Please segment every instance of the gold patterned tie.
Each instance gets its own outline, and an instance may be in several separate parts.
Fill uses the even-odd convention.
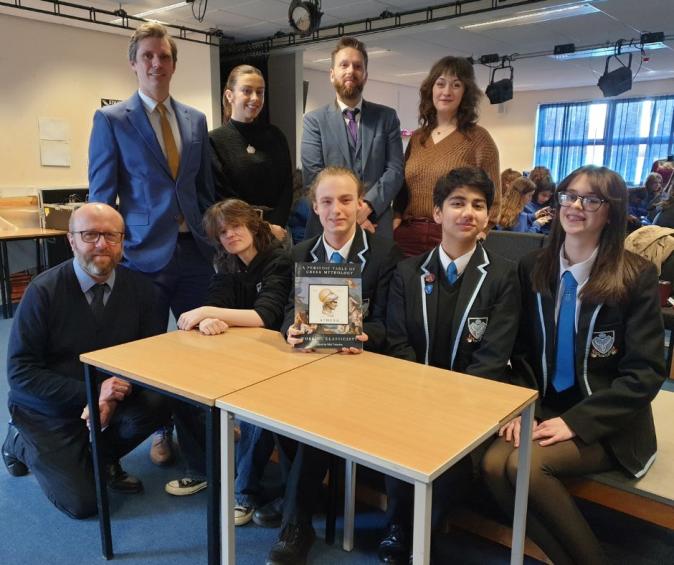
[[[156,107],[160,115],[160,121],[166,156],[170,171],[174,180],[177,178],[178,174],[180,158],[175,140],[167,114],[167,110],[163,103],[159,102]]]

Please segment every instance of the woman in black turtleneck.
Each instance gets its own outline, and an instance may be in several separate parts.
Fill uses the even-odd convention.
[[[260,123],[256,120],[264,104],[265,82],[261,72],[255,66],[241,65],[234,68],[229,74],[223,96],[225,124],[209,133],[212,157],[216,195],[219,199],[238,198],[255,207],[261,207],[264,211],[264,219],[271,224],[275,235],[286,235],[277,227],[285,228],[289,215],[292,199],[292,168],[289,147],[284,135],[277,127]]]

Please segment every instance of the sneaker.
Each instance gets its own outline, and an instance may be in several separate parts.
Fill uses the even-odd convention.
[[[8,430],[6,438],[2,446],[2,457],[5,465],[10,475],[17,477],[26,475],[29,472],[27,466],[16,456],[15,449],[15,443],[20,433],[11,421],[8,425]]]
[[[207,481],[205,480],[186,478],[175,480],[168,482],[165,486],[165,491],[170,494],[176,496],[186,496],[194,494],[206,488],[207,486]]]
[[[236,504],[234,507],[234,522],[235,526],[239,526],[248,524],[252,519],[255,508],[251,506],[243,504]]]
[[[380,562],[397,565],[405,565],[408,563],[410,550],[410,537],[408,532],[402,525],[396,524],[391,524],[388,529],[386,536],[381,541],[378,547],[378,557]]]
[[[150,460],[156,465],[162,466],[170,464],[174,460],[173,437],[173,429],[172,425],[167,425],[158,430],[153,434],[150,452]]]
[[[266,565],[302,565],[306,563],[307,556],[315,538],[315,533],[311,524],[287,524],[281,531],[278,540],[272,547],[266,561]]]

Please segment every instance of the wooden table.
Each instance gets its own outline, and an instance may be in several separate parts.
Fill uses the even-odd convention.
[[[0,294],[3,305],[3,318],[7,319],[13,316],[13,306],[11,296],[11,286],[10,271],[7,244],[8,241],[14,241],[32,239],[36,241],[36,249],[37,269],[40,273],[43,269],[43,263],[40,245],[40,240],[47,238],[62,236],[66,235],[67,231],[39,228],[22,228],[14,230],[0,230]]]
[[[99,453],[100,423],[96,373],[99,371],[124,378],[132,382],[203,408],[206,413],[206,443],[208,494],[208,563],[213,564],[220,562],[220,484],[219,480],[220,448],[220,412],[215,406],[216,399],[301,366],[313,363],[330,353],[298,354],[290,350],[278,332],[255,328],[231,328],[227,333],[216,336],[205,336],[196,331],[177,331],[80,355],[80,360],[84,363],[89,409],[92,416],[92,445],[99,517],[103,554],[106,559],[112,558],[113,553],[107,492],[103,478],[103,463]],[[233,513],[233,504],[228,510]]]
[[[222,563],[234,563],[234,528],[232,508],[233,502],[233,416],[345,458],[347,462],[344,545],[347,550],[352,548],[354,512],[355,465],[359,463],[414,484],[415,495],[413,552],[415,565],[429,562],[432,481],[459,460],[493,435],[500,426],[516,415],[523,414],[522,450],[520,449],[511,563],[522,563],[523,553],[530,459],[530,437],[536,391],[499,383],[366,352],[356,356],[334,355],[218,399],[215,404],[226,414],[221,419],[221,433],[227,447],[222,453]]]

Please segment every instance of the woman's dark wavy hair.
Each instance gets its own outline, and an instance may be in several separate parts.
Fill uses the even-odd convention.
[[[624,250],[624,240],[626,232],[628,192],[624,180],[615,172],[605,167],[587,165],[576,169],[558,184],[557,192],[566,191],[575,179],[581,176],[585,176],[594,193],[607,201],[601,205],[609,207],[608,220],[600,236],[598,253],[587,283],[580,292],[581,300],[596,304],[603,303],[617,304],[625,301],[629,290],[635,284],[638,275],[648,264],[643,258]],[[549,245],[541,252],[532,272],[532,289],[547,296],[554,296],[559,280],[559,255],[566,236],[560,221],[561,210],[555,216],[552,223]]]
[[[420,86],[419,123],[421,127],[421,142],[425,143],[432,131],[437,125],[437,113],[433,103],[433,86],[438,78],[443,74],[454,75],[463,82],[465,89],[456,117],[457,129],[463,133],[467,131],[477,123],[478,115],[478,106],[483,93],[476,84],[473,66],[467,58],[447,56],[434,63],[429,73]]]
[[[254,207],[239,199],[228,199],[217,203],[208,208],[204,215],[203,220],[204,229],[211,240],[220,246],[220,235],[224,226],[246,226],[252,234],[254,245],[258,253],[262,253],[274,244],[276,240],[271,231],[269,223],[263,220],[260,214]]]

